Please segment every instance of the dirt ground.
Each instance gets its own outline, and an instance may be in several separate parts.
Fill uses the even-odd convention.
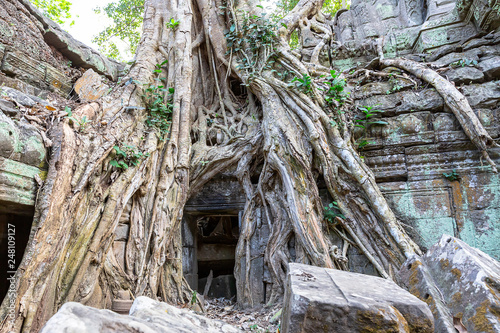
[[[275,333],[279,332],[280,313],[281,305],[277,305],[270,307],[264,307],[240,310],[235,302],[225,298],[215,298],[205,300],[205,315],[210,318],[220,320],[228,323],[246,332],[271,333]]]

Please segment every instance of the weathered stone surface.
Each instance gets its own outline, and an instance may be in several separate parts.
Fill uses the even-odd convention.
[[[454,332],[450,326],[454,323],[454,318],[459,318],[469,333],[483,332],[491,333],[500,331],[500,284],[500,263],[483,252],[452,236],[444,235],[422,258],[412,258],[404,264],[400,273],[402,281],[406,281],[411,292],[428,303],[436,319],[436,328],[440,328],[440,332]]]
[[[116,229],[115,230],[115,241],[124,241],[128,240],[129,236],[129,232],[130,226],[131,225],[119,223]]]
[[[41,14],[28,0],[0,0],[0,71],[36,90],[36,95],[45,95],[49,91],[53,91],[65,97],[70,93],[75,79],[81,75],[77,67],[90,68],[114,81],[123,70],[124,65],[108,58],[73,38],[55,23]],[[7,85],[19,89],[17,81],[7,80]]]
[[[456,85],[482,82],[484,80],[484,76],[483,72],[474,67],[464,66],[466,67],[461,67],[449,70],[444,73],[444,76],[449,80],[455,82]]]
[[[241,331],[228,324],[205,317],[188,310],[182,309],[141,296],[134,301],[129,316],[121,315],[108,310],[101,310],[85,306],[78,303],[71,302],[64,304],[58,312],[49,320],[41,331],[43,333],[77,332],[82,333],[110,333],[115,332],[124,333],[128,332],[135,333],[228,333]]]
[[[27,107],[32,107],[36,105],[38,103],[42,105],[49,105],[48,102],[36,96],[30,95],[9,87],[0,87],[0,94],[7,96],[15,101],[20,104]]]
[[[32,211],[35,201],[36,189],[35,176],[43,177],[45,173],[43,170],[46,151],[42,138],[38,130],[31,125],[24,122],[14,121],[0,111],[0,212],[7,213],[28,213]]]
[[[18,110],[15,108],[15,104],[9,101],[0,98],[0,111],[9,116],[12,117],[16,116],[18,114]]]
[[[104,85],[101,78],[93,69],[88,69],[81,78],[77,80],[74,86],[75,91],[78,95],[82,101],[93,101],[98,99],[106,93],[109,88],[105,83]]]
[[[486,76],[491,79],[496,79],[500,78],[500,56],[493,56],[493,57],[483,60],[478,64],[478,68],[482,71],[484,72],[485,76]]]
[[[25,122],[14,121],[0,112],[0,156],[12,159],[31,166],[40,167],[45,159],[46,152],[42,137],[36,128]]]
[[[245,199],[244,193],[239,183],[235,178],[222,175],[222,176],[216,178],[205,186],[203,188],[197,195],[190,198],[186,204],[186,211],[189,212],[193,211],[234,210],[234,209],[239,210],[244,209]]]
[[[497,103],[500,98],[500,81],[492,81],[482,84],[474,84],[463,87],[463,93],[467,98],[469,102],[472,107],[496,107]]]
[[[433,319],[432,314],[426,304],[398,286],[393,281],[371,276],[293,263],[289,263],[282,321],[282,329],[284,333],[301,332],[428,332],[434,332]]]
[[[428,269],[418,256],[414,256],[414,257],[406,261],[399,273],[399,279],[402,284],[406,286],[411,293],[428,304],[435,318],[435,332],[444,333],[456,333],[456,332],[453,322],[453,317],[446,305],[442,295]]]

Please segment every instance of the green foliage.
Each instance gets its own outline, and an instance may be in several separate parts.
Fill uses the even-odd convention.
[[[250,80],[261,71],[266,69],[270,69],[274,62],[276,37],[276,25],[272,21],[268,19],[267,14],[263,12],[261,15],[250,15],[248,12],[240,11],[242,25],[238,28],[233,21],[229,29],[224,31],[228,49],[228,54],[232,53],[238,56],[237,59],[238,63],[237,68],[245,71],[248,75]],[[265,58],[259,62],[260,55],[264,54]]]
[[[335,223],[335,218],[338,217],[345,219],[345,217],[340,211],[340,209],[337,202],[333,201],[328,206],[324,207],[324,219],[331,223]]]
[[[120,60],[123,60],[115,41],[119,40],[127,44],[130,48],[130,52],[134,54],[140,39],[143,19],[144,5],[144,0],[118,0],[115,2],[110,3],[103,7],[98,7],[93,10],[98,14],[104,14],[112,21],[111,25],[107,27],[97,35],[93,37],[92,42],[96,43],[99,47],[99,51],[109,57]]]
[[[386,94],[391,94],[391,93],[400,91],[403,87],[397,79],[393,76],[392,75],[389,79],[389,83],[391,83],[392,87],[391,89],[386,92]]]
[[[143,157],[149,156],[149,154],[144,154],[140,151],[134,146],[125,144],[121,144],[120,146],[115,146],[113,147],[115,151],[116,155],[114,159],[110,161],[110,165],[119,169],[125,170],[133,166],[137,166],[140,162]]]
[[[171,122],[173,107],[173,102],[174,88],[166,88],[161,82],[163,80],[158,77],[162,72],[161,68],[167,63],[167,59],[163,63],[155,65],[155,69],[153,70],[157,75],[155,79],[156,83],[154,84],[145,84],[143,88],[144,93],[142,95],[145,101],[148,114],[146,121],[147,126],[155,127],[160,131],[162,139],[169,131]]]
[[[278,18],[282,18],[292,10],[297,4],[300,0],[279,0],[276,4],[276,15]],[[326,14],[330,14],[332,17],[336,12],[342,8],[342,0],[325,0],[322,7],[321,11]]]
[[[288,85],[290,87],[294,87],[298,89],[307,94],[311,93],[312,91],[312,83],[311,78],[308,74],[303,74],[302,78],[294,77]]]
[[[379,113],[384,111],[374,109],[376,106],[362,106],[357,108],[362,111],[362,116],[354,119],[355,127],[359,127],[363,129],[363,136],[365,136],[368,128],[372,125],[388,125],[387,121],[377,120],[373,120],[372,117]],[[367,145],[371,143],[366,140],[362,138],[358,145],[358,150],[361,150]]]
[[[167,28],[174,30],[175,30],[180,23],[180,21],[177,21],[173,18],[171,18],[166,24]]]
[[[365,146],[371,143],[371,142],[368,141],[363,139],[364,140],[361,140],[358,144],[358,150],[363,150]]]
[[[66,106],[64,110],[67,114],[66,118],[68,119],[76,125],[77,125],[77,131],[83,133],[86,131],[87,127],[91,121],[86,117],[88,116],[83,116],[81,119],[76,117],[77,116],[73,116],[72,111],[70,107]]]
[[[50,19],[59,24],[63,24],[67,22],[71,17],[70,11],[72,3],[66,0],[30,0],[32,4],[41,10],[44,16],[48,17]],[[71,25],[75,24],[73,20],[70,24]]]
[[[457,173],[455,169],[453,169],[452,172],[448,173],[443,173],[443,176],[450,181],[456,181],[460,179],[460,177],[458,173]]]
[[[192,305],[196,304],[197,300],[197,293],[194,289],[192,292],[192,295],[190,303]]]
[[[476,66],[479,63],[475,60],[467,59],[468,58],[464,58],[460,60],[452,63],[451,62],[450,67],[454,68],[461,67],[469,66],[472,67]]]
[[[337,101],[339,106],[342,106],[345,102],[349,94],[344,91],[346,84],[346,80],[341,78],[339,73],[338,75],[335,70],[331,70],[330,75],[326,77],[325,83],[327,84],[328,88],[326,91],[325,100],[328,104],[334,104],[334,101]]]
[[[375,113],[380,113],[384,111],[378,110],[374,110],[375,105],[370,107],[368,106],[362,106],[357,108],[363,112],[363,118],[359,118],[354,120],[356,128],[357,127],[363,128],[366,131],[370,125],[388,125],[388,123],[384,121],[380,120],[372,120],[371,118],[377,114]]]

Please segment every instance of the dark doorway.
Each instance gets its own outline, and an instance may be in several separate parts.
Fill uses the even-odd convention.
[[[191,229],[183,231],[184,253],[184,261],[188,261],[185,265],[185,275],[192,288],[202,295],[208,282],[207,296],[214,298],[224,297],[230,299],[236,297],[236,283],[234,275],[235,257],[235,253],[239,235],[239,223],[238,216],[234,215],[198,215],[189,217],[185,227]]]

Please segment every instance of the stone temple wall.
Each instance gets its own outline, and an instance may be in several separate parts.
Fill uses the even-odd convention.
[[[45,97],[48,91],[53,91],[67,98],[73,87],[73,83],[81,74],[76,68],[89,68],[116,81],[119,72],[123,69],[123,65],[105,57],[72,37],[55,23],[41,15],[39,11],[26,0],[0,0],[0,73],[0,85],[5,85],[39,97]]]
[[[454,235],[472,246],[477,247],[496,258],[500,258],[498,243],[500,239],[500,177],[492,172],[486,161],[481,161],[481,155],[462,130],[456,118],[444,104],[438,93],[432,88],[417,90],[409,89],[386,95],[387,82],[367,83],[353,94],[358,105],[372,106],[384,112],[382,118],[390,125],[370,127],[364,137],[369,143],[361,153],[365,156],[366,162],[374,172],[378,183],[393,209],[403,222],[411,226],[409,230],[418,240],[421,246],[428,248],[440,239],[442,234]],[[488,132],[495,139],[499,139],[500,90],[500,48],[491,47],[492,54],[487,59],[480,61],[477,67],[462,67],[442,73],[459,81],[465,79],[469,82],[487,81],[480,83],[464,84],[461,89]],[[494,62],[496,70],[495,75],[483,75],[487,65]],[[495,163],[500,164],[500,149],[492,149],[490,153]],[[449,180],[443,175],[454,171],[458,174],[459,180]],[[458,54],[447,59],[451,62],[464,56]],[[364,135],[358,131],[356,135],[360,138]]]
[[[55,23],[44,17],[27,0],[0,0],[0,209],[0,213],[31,214],[36,196],[36,186],[35,175],[43,179],[46,172],[46,147],[41,133],[25,119],[20,119],[15,103],[29,108],[37,104],[48,105],[45,99],[49,93],[54,93],[64,98],[69,98],[75,81],[82,75],[82,69],[90,68],[112,80],[116,80],[124,65],[101,55],[96,51],[77,41]]]

